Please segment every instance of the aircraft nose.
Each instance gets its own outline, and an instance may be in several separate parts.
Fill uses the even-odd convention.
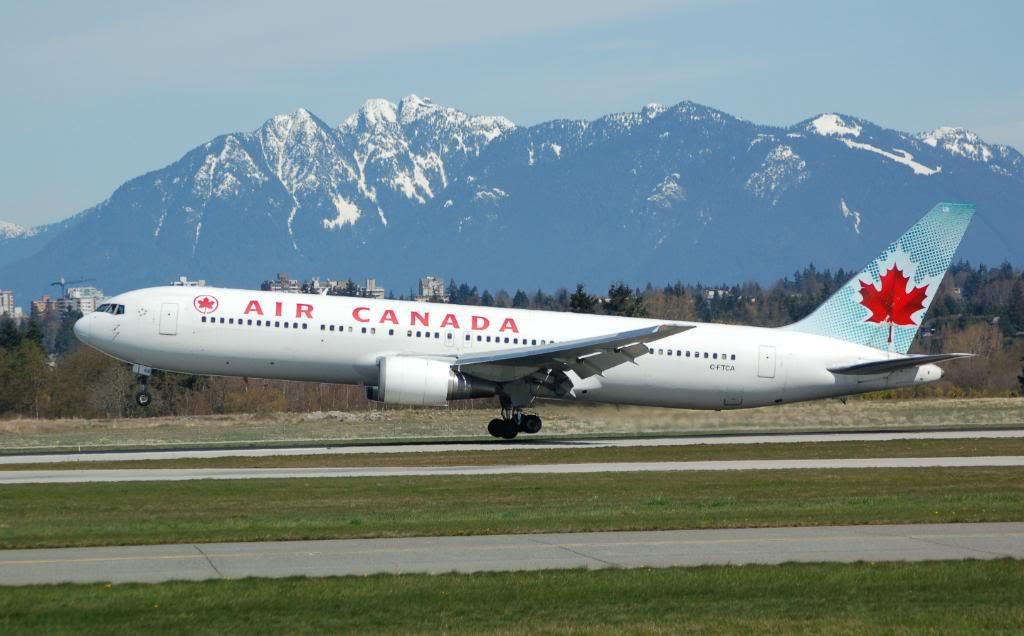
[[[80,317],[74,324],[73,329],[75,336],[82,342],[88,344],[90,343],[91,337],[90,328],[92,324],[91,315]]]

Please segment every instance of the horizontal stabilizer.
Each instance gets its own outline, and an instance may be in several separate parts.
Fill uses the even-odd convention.
[[[871,375],[891,372],[906,368],[960,358],[972,357],[976,354],[962,353],[946,353],[944,354],[918,355],[856,364],[851,366],[832,368],[828,370],[832,373],[846,375]]]

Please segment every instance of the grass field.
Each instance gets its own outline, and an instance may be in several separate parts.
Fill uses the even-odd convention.
[[[490,439],[485,430],[486,423],[497,414],[497,410],[444,409],[396,409],[351,413],[342,412],[266,414],[91,420],[44,420],[22,419],[0,421],[0,452],[30,449],[125,448],[164,446],[212,446],[258,444],[326,443],[359,440],[396,440],[449,438]],[[738,432],[868,430],[892,429],[1024,426],[1024,398],[986,398],[974,399],[866,400],[808,402],[760,409],[716,412],[634,407],[592,406],[551,403],[537,404],[537,410],[544,418],[544,436],[589,435],[650,435]]]
[[[151,585],[63,585],[0,589],[0,632],[7,634],[129,634],[492,633],[709,633],[829,633],[858,634],[941,633],[945,634],[1020,633],[1024,628],[1024,568],[1014,561],[969,561],[898,564],[798,564],[762,566],[547,572],[425,576],[417,575],[306,579],[256,579]]]
[[[858,442],[773,443],[677,446],[530,450],[529,444],[517,444],[514,450],[382,453],[261,457],[230,457],[226,458],[70,462],[42,464],[13,464],[0,466],[0,470],[123,469],[168,468],[238,468],[427,466],[576,463],[595,462],[630,462],[834,458],[926,457],[1024,455],[1024,438],[999,439],[903,440]]]
[[[811,470],[450,477],[253,480],[24,485],[0,486],[0,548],[16,548],[167,543],[587,531],[776,526],[989,521],[1019,521],[1024,519],[1024,468],[959,468],[947,469]]]

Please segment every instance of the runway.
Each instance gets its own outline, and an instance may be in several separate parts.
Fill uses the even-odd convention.
[[[248,577],[327,576],[414,573],[517,571],[570,568],[649,567],[761,564],[796,562],[907,561],[1024,558],[1024,523],[1005,523],[852,526],[508,535],[393,539],[197,544],[0,551],[0,585],[115,582],[153,583],[174,580],[232,579]]]
[[[270,479],[324,478],[465,476],[539,474],[625,473],[650,472],[821,469],[937,468],[942,467],[1024,467],[1024,456],[974,456],[962,457],[821,459],[745,460],[670,462],[622,462],[412,467],[258,468],[111,469],[51,470],[18,470],[0,471],[0,484],[41,484],[160,481]]]
[[[669,446],[877,441],[939,439],[977,439],[1024,438],[1024,429],[999,429],[993,430],[896,431],[876,432],[687,436],[683,437],[588,439],[522,439],[512,442],[497,441],[454,443],[389,444],[268,448],[199,449],[136,451],[112,451],[63,453],[0,455],[0,465],[77,462],[97,462],[241,457],[422,453],[445,452],[572,449]]]

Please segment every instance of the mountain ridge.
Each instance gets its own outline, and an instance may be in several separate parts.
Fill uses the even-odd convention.
[[[593,120],[563,119],[522,127],[501,116],[473,115],[411,94],[396,102],[374,98],[334,127],[304,108],[271,117],[254,131],[227,133],[200,145],[165,167],[130,179],[103,202],[59,223],[0,235],[0,284],[30,297],[45,291],[44,282],[62,274],[95,276],[109,292],[165,282],[185,274],[227,285],[250,286],[280,270],[298,275],[373,276],[395,289],[429,272],[485,286],[571,286],[576,280],[598,285],[623,278],[639,285],[648,281],[774,279],[810,262],[825,266],[858,267],[940,199],[976,199],[1002,231],[966,243],[963,257],[1024,260],[1021,246],[1003,245],[1003,236],[1024,235],[1024,159],[1013,147],[987,143],[966,128],[943,127],[915,134],[896,131],[853,116],[825,112],[785,127],[763,126],[696,103],[649,104],[634,112],[614,113]]]

